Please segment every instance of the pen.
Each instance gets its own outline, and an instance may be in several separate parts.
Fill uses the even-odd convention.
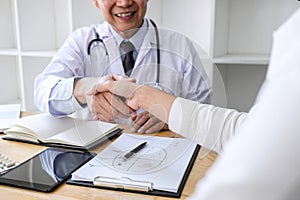
[[[136,147],[130,151],[126,154],[124,156],[125,161],[126,160],[133,156],[139,151],[141,150],[146,146],[147,142],[144,142],[140,144]]]

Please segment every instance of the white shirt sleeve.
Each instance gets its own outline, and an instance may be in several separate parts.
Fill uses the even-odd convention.
[[[171,130],[180,134],[195,141],[201,145],[209,149],[219,152],[222,150],[225,144],[236,132],[242,123],[246,118],[247,114],[245,113],[238,112],[232,109],[226,109],[206,104],[203,104],[181,98],[177,98],[174,102],[171,109],[169,117],[169,127]]]
[[[62,82],[58,82],[54,88],[52,89],[52,93],[50,98],[49,99],[49,107],[52,116],[60,116],[65,114],[69,114],[73,113],[73,112],[83,108],[83,104],[81,106],[73,94],[74,81],[76,77],[72,77],[67,79]]]
[[[73,93],[73,86],[75,77],[65,79],[58,77],[53,76],[43,77],[43,80],[41,80],[41,76],[36,77],[35,90],[35,103],[39,108],[41,110],[50,114],[55,117],[64,116],[72,113],[77,110],[82,109],[82,107],[74,96]]]
[[[64,116],[72,113],[79,109],[82,109],[82,107],[77,101],[73,95],[73,89],[74,79],[77,77],[82,77],[84,70],[84,64],[87,56],[86,49],[86,41],[89,41],[90,34],[90,28],[86,27],[77,30],[71,34],[72,35],[68,38],[60,49],[58,53],[51,61],[44,71],[35,78],[34,89],[34,98],[35,104],[41,112],[46,112],[54,116]]]

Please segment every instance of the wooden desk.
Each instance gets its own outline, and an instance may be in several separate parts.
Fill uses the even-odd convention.
[[[1,199],[11,199],[34,200],[41,199],[45,200],[52,199],[68,200],[73,199],[88,200],[92,199],[97,200],[131,199],[158,200],[170,200],[175,198],[169,198],[149,195],[145,195],[127,192],[123,192],[77,186],[70,185],[65,183],[59,187],[51,193],[45,193],[23,189],[0,185],[0,193]],[[184,199],[192,193],[198,181],[204,176],[206,171],[213,163],[218,154],[210,152],[203,148],[202,147],[195,163],[187,181],[180,199]],[[45,149],[45,147],[29,144],[23,143],[4,140],[0,139],[0,150],[1,152],[19,163],[26,160],[41,151]],[[159,133],[159,135],[173,137],[177,135],[169,131]],[[97,152],[101,151],[107,144],[106,144],[93,151]]]

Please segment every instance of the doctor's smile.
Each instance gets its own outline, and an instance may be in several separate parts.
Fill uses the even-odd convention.
[[[115,14],[115,16],[123,19],[124,20],[128,20],[132,18],[136,12],[137,11],[135,11],[131,12],[121,13]]]

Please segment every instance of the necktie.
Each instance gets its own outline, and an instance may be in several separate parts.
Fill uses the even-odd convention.
[[[130,76],[132,70],[135,62],[133,57],[133,53],[135,49],[134,45],[131,42],[127,41],[123,41],[120,45],[120,46],[123,50],[125,52],[125,56],[123,62],[124,72],[125,70],[126,75]]]

